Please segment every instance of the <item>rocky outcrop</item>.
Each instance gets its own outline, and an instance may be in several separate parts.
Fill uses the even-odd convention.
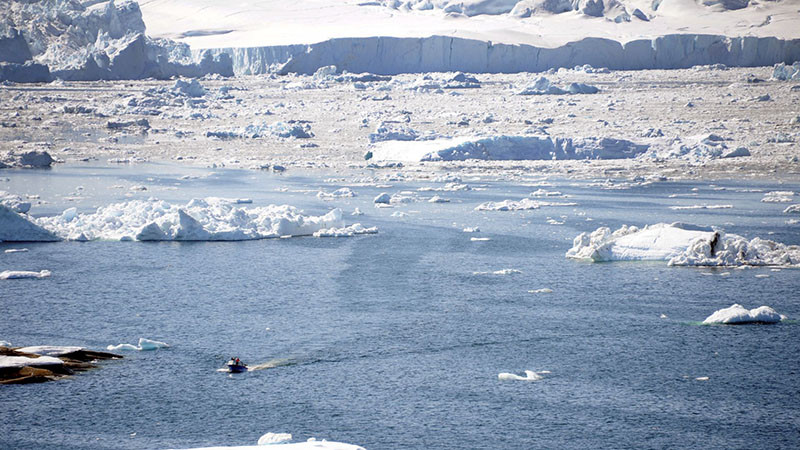
[[[54,356],[50,356],[28,352],[15,348],[0,346],[0,384],[21,384],[38,383],[56,380],[98,367],[94,362],[99,360],[120,359],[123,356],[105,352],[100,352],[79,348]]]

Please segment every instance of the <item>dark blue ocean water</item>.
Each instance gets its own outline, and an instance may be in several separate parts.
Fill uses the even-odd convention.
[[[389,188],[354,186],[358,197],[325,203],[314,196],[320,186],[329,191],[344,185],[323,183],[320,175],[275,175],[223,169],[202,179],[180,180],[181,175],[210,171],[150,163],[132,167],[65,166],[46,172],[0,172],[0,189],[39,195],[50,203],[33,208],[39,214],[55,213],[75,204],[83,212],[125,197],[129,190],[108,187],[146,184],[149,190],[134,197],[154,196],[177,203],[208,195],[253,198],[254,206],[286,202],[316,214],[341,206],[348,219],[381,229],[377,235],[335,239],[300,238],[214,243],[69,242],[42,244],[0,244],[0,269],[52,270],[50,279],[0,281],[0,338],[16,345],[78,345],[98,349],[144,337],[170,343],[170,349],[124,353],[124,360],[102,362],[102,368],[54,383],[0,387],[0,448],[155,448],[253,444],[265,432],[288,432],[299,440],[314,437],[357,444],[372,449],[417,448],[798,448],[800,439],[800,325],[791,322],[770,326],[698,326],[698,322],[717,310],[737,302],[749,308],[767,304],[791,318],[800,318],[800,270],[670,268],[664,263],[584,263],[563,257],[576,234],[603,226],[679,221],[721,226],[730,232],[800,245],[800,225],[786,224],[785,204],[760,203],[763,194],[739,189],[800,190],[800,186],[763,182],[661,183],[612,192],[569,180],[551,180],[554,189],[571,195],[577,207],[550,207],[524,212],[476,212],[473,207],[487,200],[520,199],[539,188],[509,183],[463,180],[480,190],[438,193],[452,203],[411,203],[388,209],[374,209],[371,199],[381,191],[392,193],[442,183],[398,183]],[[236,375],[217,372],[232,355],[270,368]],[[550,371],[540,382],[499,381],[499,372]],[[733,204],[733,209],[694,212],[669,210],[668,205]],[[520,270],[511,276],[475,274],[503,269]],[[28,247],[29,253],[3,254],[2,249]],[[478,234],[463,233],[462,227],[481,227]],[[528,290],[551,288],[553,293],[531,294]],[[562,225],[548,225],[547,217],[566,222]],[[698,194],[687,198],[669,198],[669,194]],[[358,206],[366,215],[348,216]]]

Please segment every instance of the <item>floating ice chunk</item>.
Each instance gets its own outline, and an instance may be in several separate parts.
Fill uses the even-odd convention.
[[[372,201],[376,204],[389,204],[391,201],[391,196],[387,193],[384,192],[375,197],[376,198]]]
[[[729,209],[733,208],[733,205],[690,205],[688,206],[670,206],[669,209],[674,210],[701,210],[725,209]]]
[[[572,248],[565,255],[570,258],[583,259],[589,259],[596,262],[603,261],[644,260],[662,260],[666,261],[686,250],[696,239],[704,239],[710,242],[716,234],[713,230],[685,226],[684,224],[667,224],[661,223],[640,229],[634,226],[625,226],[612,233],[608,227],[601,227],[591,233],[582,233],[574,239]]]
[[[50,356],[41,356],[37,358],[34,358],[22,356],[10,356],[0,355],[0,369],[13,368],[20,368],[28,366],[44,366],[63,365],[65,362],[58,358]]]
[[[17,351],[25,353],[56,357],[83,350],[83,347],[71,346],[30,346],[17,349]]]
[[[545,77],[539,77],[533,85],[527,87],[520,91],[518,95],[562,95],[567,94],[567,91],[554,85]]]
[[[13,211],[19,213],[27,213],[31,207],[31,203],[24,200],[18,195],[12,194],[4,191],[0,191],[0,205],[4,206]]]
[[[524,198],[518,201],[506,200],[499,202],[486,202],[479,205],[474,209],[477,211],[514,211],[538,209],[541,207],[554,206],[577,206],[577,203],[569,202],[550,202],[534,200],[528,198]]]
[[[473,237],[469,239],[471,240],[469,241],[475,242],[486,241],[490,241],[491,239],[492,238],[484,237]]]
[[[332,200],[342,198],[356,197],[356,193],[352,190],[350,188],[344,187],[331,192],[320,191],[317,193],[317,197],[323,200]]]
[[[20,214],[1,204],[0,205],[0,241],[16,242],[39,241],[44,241],[48,242],[61,240],[49,231],[32,222],[33,219],[28,216]]]
[[[467,227],[462,230],[462,231],[466,233],[476,233],[480,232],[480,228],[478,227]]]
[[[536,294],[543,293],[552,293],[553,291],[552,289],[548,288],[539,288],[541,289],[529,290],[528,289],[528,293]]]
[[[573,246],[566,254],[567,258],[586,259],[594,261],[621,261],[644,260],[667,261],[669,265],[690,266],[732,266],[755,265],[795,266],[800,264],[800,246],[789,246],[772,241],[755,238],[749,241],[738,235],[724,233],[705,228],[678,223],[670,224],[659,223],[640,229],[634,226],[625,226],[612,233],[608,227],[601,227],[591,233],[582,233],[573,240]]]
[[[599,89],[595,86],[582,83],[571,83],[568,89],[569,93],[574,94],[595,94],[599,92]]]
[[[761,201],[767,203],[788,203],[793,201],[794,191],[773,191],[765,194]]]
[[[172,92],[179,95],[184,95],[190,97],[201,97],[205,95],[206,89],[195,79],[191,79],[190,81],[186,81],[182,79],[177,79],[173,85]]]
[[[37,279],[46,278],[51,276],[51,272],[49,270],[33,271],[22,271],[6,270],[0,273],[0,280],[19,279]]]
[[[311,438],[305,442],[293,443],[285,443],[281,442],[273,444],[265,444],[271,447],[282,447],[287,450],[365,450],[364,448],[356,445],[332,441],[320,440],[321,441]],[[219,446],[190,449],[183,450],[265,450],[264,444],[260,445],[238,446]]]
[[[30,251],[26,248],[20,248],[18,249],[7,249],[3,252],[7,254],[18,253],[26,252]]]
[[[525,370],[523,376],[513,373],[498,373],[498,379],[504,381],[538,381],[542,380],[544,374],[549,374],[549,371],[543,371],[537,372],[529,370]]]
[[[787,65],[784,63],[775,64],[772,77],[777,80],[787,81],[790,80],[800,80],[800,60],[791,65]]]
[[[450,201],[449,199],[443,198],[437,195],[434,196],[427,201],[430,203],[449,203]]]
[[[115,351],[124,350],[141,351],[145,351],[156,350],[162,348],[167,348],[171,346],[163,342],[143,338],[139,338],[138,345],[126,344],[108,345],[106,350]]]
[[[268,432],[260,437],[258,441],[258,445],[269,445],[282,443],[288,441],[292,440],[292,435],[287,433],[276,433]]]
[[[314,237],[351,237],[357,235],[370,234],[374,234],[378,233],[378,227],[365,227],[359,223],[356,223],[349,226],[340,228],[321,229],[313,234]]]
[[[370,143],[374,143],[382,141],[386,141],[390,140],[395,141],[413,141],[419,137],[419,133],[415,130],[407,126],[382,123],[375,132],[370,134],[368,137]]]
[[[12,346],[11,342],[3,340],[0,340],[0,347],[12,347]]]
[[[282,236],[309,236],[320,229],[345,227],[341,210],[335,209],[322,216],[306,216],[299,210],[287,205],[250,208],[240,207],[231,200],[213,198],[192,200],[182,207],[154,199],[132,201],[105,206],[90,214],[78,214],[72,221],[64,222],[60,216],[34,219],[45,228],[52,229],[56,235],[70,239],[81,235],[88,239],[123,240],[200,240],[223,241],[274,238]]]
[[[61,217],[62,221],[67,222],[69,222],[73,220],[77,215],[77,208],[73,207],[67,209],[62,213]]]
[[[749,310],[738,304],[731,305],[733,306],[716,311],[702,322],[705,324],[736,324],[759,323],[778,323],[787,318],[779,314],[772,307],[764,306]]]
[[[783,213],[790,214],[794,213],[795,214],[800,214],[800,204],[794,204],[796,205],[791,205],[784,209]]]
[[[510,275],[521,274],[522,272],[518,270],[514,269],[507,268],[499,270],[488,272],[489,271],[479,272],[473,272],[473,275],[497,275],[501,276]]]

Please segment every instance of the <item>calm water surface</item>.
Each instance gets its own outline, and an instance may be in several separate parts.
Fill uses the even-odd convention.
[[[82,213],[111,202],[151,196],[180,203],[202,196],[249,197],[255,206],[287,202],[315,215],[341,206],[348,221],[380,227],[377,235],[335,239],[300,238],[214,243],[71,242],[24,245],[29,253],[0,254],[0,270],[52,270],[52,278],[0,282],[0,338],[16,345],[78,345],[98,349],[144,337],[169,342],[169,350],[124,353],[126,358],[67,380],[44,384],[0,387],[0,448],[155,448],[253,444],[265,432],[289,432],[298,440],[314,437],[353,443],[372,449],[413,448],[796,448],[800,443],[800,328],[794,321],[771,326],[700,326],[696,324],[718,309],[738,303],[750,308],[766,304],[792,318],[800,317],[800,270],[670,268],[664,263],[586,263],[563,258],[576,234],[603,226],[680,221],[723,227],[730,232],[800,245],[800,225],[787,224],[784,204],[760,203],[764,192],[738,192],[744,189],[800,191],[800,186],[757,182],[661,183],[616,191],[601,190],[584,182],[557,179],[549,189],[572,195],[578,205],[521,212],[476,212],[473,207],[487,200],[521,199],[539,187],[464,179],[479,190],[438,193],[451,203],[414,202],[387,209],[374,209],[371,198],[383,191],[391,193],[444,183],[394,183],[391,188],[352,186],[358,197],[325,203],[314,195],[320,187],[329,191],[346,185],[323,183],[324,176],[274,175],[224,169],[194,180],[179,177],[209,174],[210,170],[152,164],[129,167],[66,166],[48,172],[8,171],[0,173],[0,190],[41,195],[48,203],[33,208],[35,214],[53,214],[75,205]],[[217,372],[232,355],[266,369],[235,375]],[[538,382],[499,381],[499,372],[550,371]],[[694,212],[669,210],[669,205],[732,204],[732,209]],[[511,275],[475,274],[503,269],[521,271]],[[129,185],[148,185],[148,191],[131,193]],[[528,293],[539,288],[552,288],[552,294]],[[24,246],[0,243],[0,250]],[[350,217],[356,206],[366,215]],[[479,234],[461,232],[477,225]],[[669,198],[670,193],[697,196]],[[547,224],[548,217],[565,224]]]

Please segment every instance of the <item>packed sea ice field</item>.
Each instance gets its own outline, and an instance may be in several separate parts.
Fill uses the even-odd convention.
[[[14,2],[1,15],[0,87],[0,383],[28,368],[60,367],[74,349],[118,353],[125,358],[96,361],[94,369],[44,384],[4,384],[0,390],[0,448],[302,448],[796,448],[800,440],[800,150],[800,79],[798,13],[789,1],[490,1],[194,2],[128,2]],[[249,365],[244,373],[231,373],[226,363],[233,355]],[[274,28],[253,25],[274,17]]]

